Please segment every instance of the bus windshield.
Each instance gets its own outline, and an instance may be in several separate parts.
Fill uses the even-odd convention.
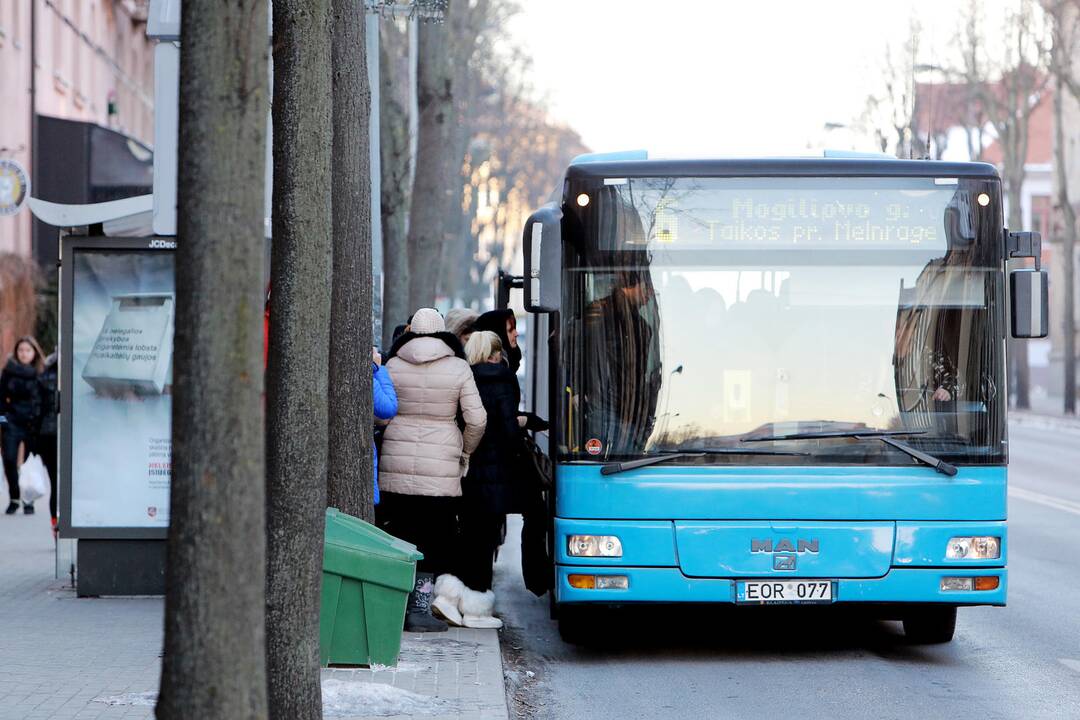
[[[910,430],[903,442],[953,462],[981,464],[1004,461],[1003,261],[998,183],[987,179],[820,177],[812,178],[619,178],[592,189],[566,225],[561,349],[565,388],[560,449],[566,460],[620,459],[696,449],[750,447],[742,439],[813,431]],[[763,455],[704,454],[693,462],[749,464],[910,464],[912,459],[888,445],[845,437],[763,446],[797,450],[808,455]]]

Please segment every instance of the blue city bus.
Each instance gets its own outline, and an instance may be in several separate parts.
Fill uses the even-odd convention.
[[[1004,229],[1000,178],[992,165],[867,157],[719,160],[650,160],[641,153],[579,157],[568,167],[559,198],[531,215],[524,228],[524,294],[529,323],[525,404],[552,423],[536,440],[555,467],[547,501],[552,608],[565,639],[580,642],[599,608],[645,603],[804,604],[874,605],[884,617],[899,618],[912,642],[951,641],[958,606],[1005,605],[1007,589],[1007,337],[1045,337],[1047,330],[1047,277],[1039,267],[1040,237]]]

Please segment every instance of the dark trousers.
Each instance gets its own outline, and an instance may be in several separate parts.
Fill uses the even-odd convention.
[[[48,473],[50,482],[50,496],[49,505],[51,518],[55,519],[58,517],[57,510],[57,466],[58,462],[57,435],[39,435],[37,442],[37,450]]]
[[[13,501],[19,500],[20,494],[18,481],[19,477],[18,454],[20,444],[24,445],[23,456],[24,460],[34,449],[31,435],[9,422],[1,426],[0,432],[3,467],[9,490],[9,498]]]
[[[377,525],[389,534],[413,544],[423,553],[424,557],[418,564],[418,572],[430,573],[437,576],[454,570],[457,553],[457,514],[460,498],[454,497],[425,496],[386,492],[380,492],[380,504],[376,508]]]
[[[459,516],[460,534],[460,556],[458,562],[458,576],[467,587],[475,591],[484,592],[492,588],[494,562],[496,553],[503,540],[503,531],[506,515],[487,512],[482,509],[471,508],[466,505]]]

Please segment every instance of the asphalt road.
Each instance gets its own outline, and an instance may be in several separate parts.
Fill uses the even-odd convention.
[[[1009,603],[1008,608],[961,608],[954,642],[938,646],[908,645],[899,625],[829,608],[781,609],[654,609],[626,612],[602,631],[602,647],[584,649],[564,644],[548,614],[547,598],[534,598],[520,583],[518,542],[509,540],[500,553],[497,584],[498,610],[506,622],[503,643],[519,718],[648,718],[1080,718],[1080,432],[1011,428],[1010,494]],[[515,538],[518,525],[511,524],[509,536]]]

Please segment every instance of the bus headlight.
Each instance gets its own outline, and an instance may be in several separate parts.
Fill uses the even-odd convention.
[[[568,554],[573,557],[622,557],[623,552],[621,542],[617,536],[578,535],[569,535],[568,540]]]
[[[992,536],[974,536],[972,537],[953,537],[948,541],[946,558],[955,560],[960,559],[973,560],[1000,559],[1000,537]]]

